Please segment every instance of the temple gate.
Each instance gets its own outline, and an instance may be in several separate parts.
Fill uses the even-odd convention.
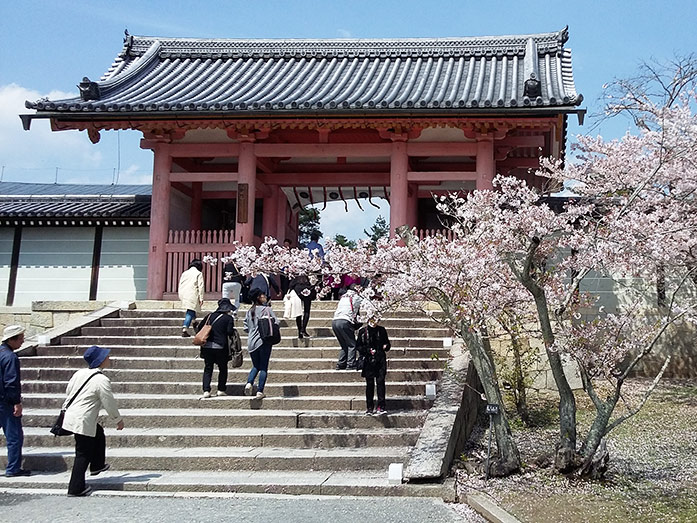
[[[233,230],[235,241],[258,245],[264,236],[296,237],[298,210],[308,205],[352,199],[370,206],[377,197],[390,202],[390,230],[405,224],[419,229],[421,237],[439,226],[433,195],[493,188],[492,181],[498,172],[521,177],[534,186],[544,182],[532,174],[540,156],[563,156],[568,113],[584,114],[573,81],[570,50],[566,49],[567,29],[552,33],[495,37],[382,40],[243,40],[162,38],[126,36],[121,53],[98,83],[84,78],[79,99],[26,102],[37,114],[21,115],[27,130],[33,118],[51,118],[52,130],[83,129],[94,143],[105,129],[136,129],[143,133],[141,147],[153,150],[154,158],[147,297],[161,299],[175,268],[170,256],[173,231]]]

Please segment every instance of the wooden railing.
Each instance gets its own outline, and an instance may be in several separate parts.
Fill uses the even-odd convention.
[[[449,240],[453,240],[455,236],[452,230],[444,228],[445,229],[420,229],[416,232],[419,239],[423,239],[430,236],[437,236],[439,235],[444,237]]]
[[[178,284],[181,273],[187,269],[191,260],[197,258],[201,259],[207,254],[219,259],[231,253],[234,249],[234,231],[230,230],[210,231],[193,230],[189,231],[174,231],[170,230],[165,248],[166,254],[166,271],[165,294],[171,293],[176,294],[178,290]],[[222,271],[222,262],[214,266],[204,264],[203,271],[206,293],[219,294],[221,289]]]

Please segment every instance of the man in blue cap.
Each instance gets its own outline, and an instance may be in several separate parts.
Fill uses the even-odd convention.
[[[75,458],[68,488],[68,496],[88,496],[92,489],[85,484],[85,474],[89,466],[92,475],[96,475],[109,469],[110,465],[105,462],[106,441],[103,428],[97,421],[100,409],[104,409],[116,423],[117,430],[121,430],[125,427],[112,392],[110,379],[101,372],[110,366],[109,349],[96,346],[92,346],[83,354],[89,368],[77,371],[68,383],[66,404],[75,394],[75,399],[66,410],[63,423],[63,428],[73,433],[75,438]]]
[[[5,475],[9,477],[22,476],[29,476],[32,472],[21,468],[23,439],[23,432],[21,420],[22,414],[22,408],[19,357],[13,352],[20,348],[24,341],[24,327],[17,325],[10,325],[4,329],[0,346],[0,423],[6,438],[8,459]]]

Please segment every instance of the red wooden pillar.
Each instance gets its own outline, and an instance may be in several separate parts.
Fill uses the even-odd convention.
[[[162,298],[165,287],[166,269],[166,259],[165,246],[168,234],[170,217],[170,200],[171,186],[169,178],[172,164],[169,144],[157,143],[154,148],[154,160],[149,239],[148,279],[147,284],[147,298],[158,300]]]
[[[239,176],[238,180],[237,201],[236,238],[240,243],[250,245],[254,244],[254,219],[256,188],[256,159],[254,151],[254,144],[250,141],[241,141],[239,150],[238,169]]]
[[[494,155],[493,136],[489,135],[477,135],[477,142],[476,165],[477,178],[476,187],[479,190],[493,190],[493,179],[496,173],[496,168]]]
[[[283,242],[287,235],[286,231],[288,224],[288,202],[284,193],[279,186],[278,190],[276,204],[277,208],[276,215],[276,223],[275,227],[276,231],[276,236],[279,242]],[[293,246],[297,246],[295,241],[293,241]]]
[[[408,193],[408,224],[410,228],[419,227],[418,218],[418,184],[409,184]]]
[[[202,182],[192,182],[192,189],[191,213],[190,222],[190,228],[193,230],[200,230],[202,222]]]
[[[396,228],[408,223],[408,183],[407,179],[408,165],[408,158],[406,144],[406,140],[397,140],[396,137],[392,144],[390,172],[390,235],[394,237]]]
[[[278,185],[268,185],[269,190],[268,196],[264,197],[263,202],[262,225],[262,237],[270,236],[276,238],[280,244],[284,239],[278,237],[277,225],[278,201],[280,191]]]

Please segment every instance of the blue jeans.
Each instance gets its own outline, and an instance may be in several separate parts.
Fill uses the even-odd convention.
[[[185,319],[183,324],[183,328],[189,328],[192,322],[196,317],[196,312],[195,310],[187,309]]]
[[[7,443],[7,449],[8,461],[6,469],[6,474],[12,474],[16,473],[21,469],[22,459],[23,433],[21,417],[15,417],[13,413],[14,411],[14,406],[3,401],[0,404],[0,421]]]
[[[256,350],[250,353],[250,357],[253,365],[246,382],[253,384],[258,372],[259,376],[258,392],[263,392],[267,377],[268,366],[270,358],[272,347],[271,343],[264,343]]]

